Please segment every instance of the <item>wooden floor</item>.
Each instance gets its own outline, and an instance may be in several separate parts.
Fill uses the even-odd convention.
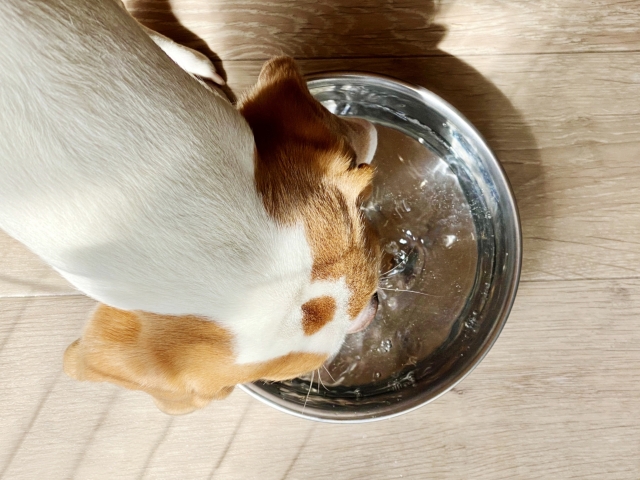
[[[481,365],[454,390],[428,406],[397,419],[357,426],[316,424],[276,412],[240,392],[193,415],[171,418],[157,411],[147,396],[106,386],[73,382],[60,371],[64,347],[76,338],[93,302],[77,293],[21,246],[3,235],[0,244],[0,477],[10,479],[218,478],[223,479],[541,479],[640,479],[640,2],[624,0],[575,0],[530,2],[510,0],[176,0],[131,0],[129,4],[139,20],[218,59],[236,95],[253,83],[263,60],[281,52],[297,57],[306,73],[330,69],[366,70],[390,75],[431,88],[459,109],[481,130],[504,164],[516,192],[524,231],[524,265],[518,298],[503,334]]]

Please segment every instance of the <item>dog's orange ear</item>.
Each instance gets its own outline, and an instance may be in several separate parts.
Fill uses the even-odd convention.
[[[263,157],[268,157],[287,144],[300,142],[320,150],[331,149],[337,139],[331,128],[335,122],[332,115],[321,106],[310,94],[305,81],[294,60],[288,57],[277,57],[266,62],[263,66],[256,84],[240,101],[239,110],[251,126],[258,151]]]
[[[203,407],[212,400],[224,398],[230,394],[236,384],[262,379],[280,380],[293,377],[320,367],[327,356],[311,354],[294,353],[265,362],[239,365],[235,363],[231,338],[227,331],[213,322],[193,316],[170,316],[120,310],[100,304],[86,327],[82,337],[67,348],[64,357],[64,371],[74,379],[102,382],[106,381],[134,390],[143,390],[153,396],[159,409],[170,414],[184,414]]]
[[[339,190],[349,202],[356,202],[370,186],[374,170],[367,164],[358,165],[357,153],[354,148],[356,134],[366,135],[367,129],[355,126],[325,109],[311,94],[294,60],[288,57],[277,57],[267,62],[263,67],[256,85],[240,102],[239,109],[253,131],[257,151],[256,168],[256,183],[268,209],[275,217],[280,219],[293,214],[300,205],[308,204],[309,197],[313,197],[321,184],[328,180]]]

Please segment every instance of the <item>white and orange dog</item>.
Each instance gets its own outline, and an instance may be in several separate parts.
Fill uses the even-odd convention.
[[[101,302],[81,335],[65,352],[64,370],[79,380],[106,381],[153,394],[160,409],[169,413],[186,413],[229,394],[236,384],[260,379],[283,380],[317,368],[339,350],[347,333],[363,329],[375,314],[380,251],[365,226],[358,206],[372,179],[371,159],[376,145],[375,129],[365,121],[346,121],[327,112],[310,94],[292,59],[277,58],[264,65],[256,86],[243,98],[238,109],[189,73],[220,80],[205,57],[143,28],[114,0],[1,0],[0,9],[0,227],[34,251],[82,292]]]

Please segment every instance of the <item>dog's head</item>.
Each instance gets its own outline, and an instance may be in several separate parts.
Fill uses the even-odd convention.
[[[213,319],[122,311],[102,305],[97,310],[80,340],[71,345],[65,354],[65,371],[74,378],[117,383],[128,388],[144,390],[153,395],[159,407],[169,413],[186,413],[229,394],[235,385],[259,379],[284,380],[317,369],[340,348],[346,334],[363,329],[375,315],[380,251],[372,233],[367,227],[359,208],[363,198],[369,193],[373,172],[369,164],[376,148],[376,132],[372,125],[365,121],[342,119],[328,112],[311,96],[293,60],[278,57],[264,65],[255,87],[240,102],[239,109],[251,128],[255,141],[255,185],[267,213],[279,228],[303,231],[305,247],[311,258],[309,271],[289,290],[280,292],[287,297],[288,313],[277,325],[267,325],[278,332],[261,333],[265,326],[256,324],[243,334],[251,342],[239,343],[238,333]],[[257,360],[243,350],[273,341],[276,336],[278,345],[271,357],[263,355]]]
[[[286,56],[269,61],[262,69],[257,85],[241,101],[240,110],[253,131],[256,147],[256,186],[270,215],[281,225],[303,225],[313,260],[311,283],[329,282],[336,285],[336,293],[332,296],[315,297],[302,305],[304,332],[311,336],[341,313],[348,325],[347,332],[354,332],[363,329],[373,317],[377,306],[375,294],[378,280],[379,248],[360,211],[361,202],[370,192],[373,170],[370,164],[376,149],[377,137],[375,128],[368,122],[358,119],[344,119],[330,113],[312,97],[294,61]],[[346,299],[345,311],[340,312],[341,298]]]

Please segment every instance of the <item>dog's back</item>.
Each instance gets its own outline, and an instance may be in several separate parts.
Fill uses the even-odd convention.
[[[230,291],[243,295],[243,282],[270,274],[284,243],[293,242],[289,254],[300,251],[299,231],[284,233],[268,217],[254,187],[253,138],[245,120],[226,100],[198,83],[166,57],[114,1],[49,1],[13,0],[0,2],[0,112],[0,227],[27,245],[84,292],[101,301],[122,308],[173,314],[191,313],[216,314],[212,299],[229,300]]]

